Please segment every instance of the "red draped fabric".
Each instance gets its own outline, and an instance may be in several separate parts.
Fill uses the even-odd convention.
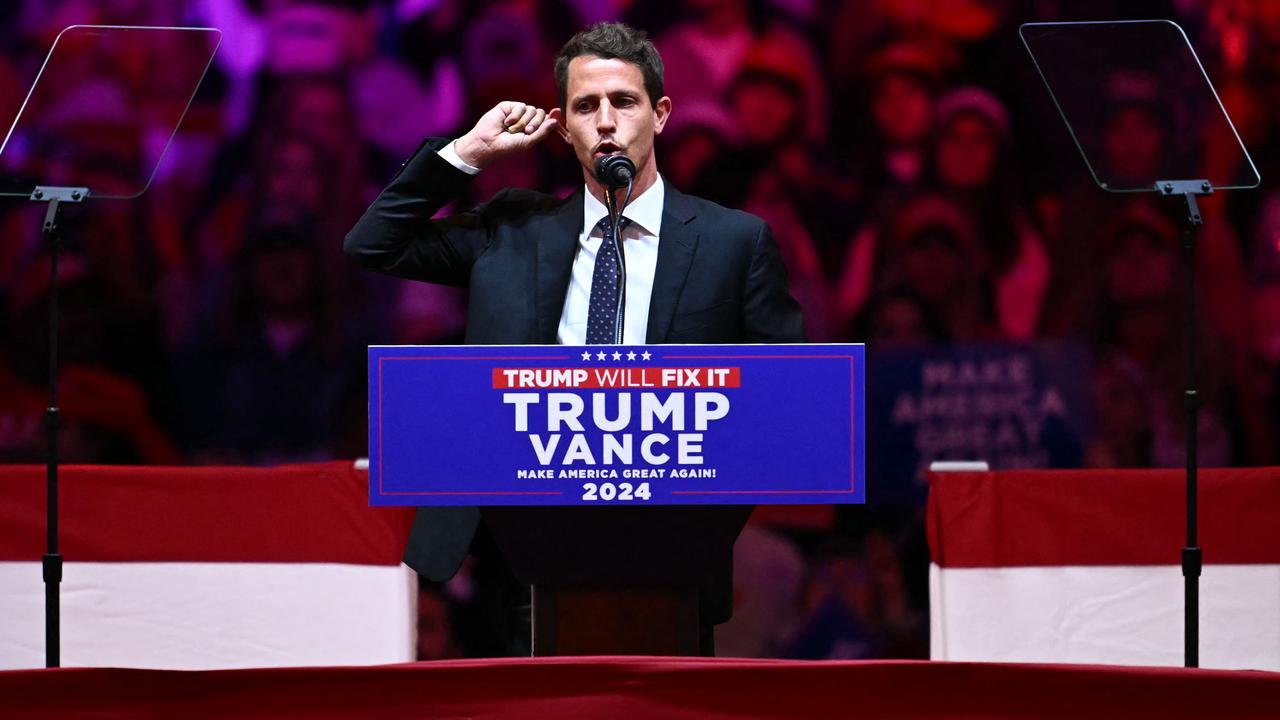
[[[96,669],[0,672],[0,715],[11,720],[104,717],[157,718],[374,718],[631,718],[680,720],[742,718],[1015,719],[1057,720],[1159,718],[1163,720],[1225,718],[1243,720],[1280,717],[1280,673],[1076,666],[909,662],[820,662],[622,658],[579,658],[493,661],[458,661],[361,668],[276,669],[193,672]]]
[[[264,468],[232,467],[65,466],[60,472],[60,551],[69,562],[319,562],[398,566],[415,508],[369,508],[367,474],[346,461]],[[45,551],[45,468],[41,466],[0,466],[0,561],[38,560]]]
[[[928,520],[930,545],[935,564],[945,568],[1037,566],[1171,565],[1180,563],[1180,550],[1185,544],[1185,476],[1183,470],[1063,470],[942,473],[931,474]],[[1280,564],[1280,468],[1201,469],[1199,479],[1199,539],[1206,564]]]

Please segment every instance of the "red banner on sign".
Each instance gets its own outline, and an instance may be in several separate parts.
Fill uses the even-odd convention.
[[[584,389],[617,388],[633,389],[654,388],[658,389],[721,388],[740,388],[740,367],[625,367],[619,368],[591,367],[587,368],[493,368],[492,375],[493,389]]]

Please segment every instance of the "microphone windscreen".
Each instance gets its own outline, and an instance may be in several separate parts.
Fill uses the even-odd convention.
[[[621,187],[631,181],[635,173],[635,164],[624,154],[619,153],[600,157],[596,162],[596,178],[602,183],[611,188]]]

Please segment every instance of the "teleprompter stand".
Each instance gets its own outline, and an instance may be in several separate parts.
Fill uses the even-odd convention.
[[[5,179],[0,194],[47,204],[41,231],[50,266],[49,313],[48,402],[44,414],[47,445],[47,547],[41,561],[46,593],[45,634],[47,667],[61,666],[60,593],[64,561],[59,542],[59,483],[61,414],[58,405],[59,296],[58,265],[64,247],[58,212],[62,203],[81,203],[87,199],[133,199],[149,188],[168,145],[154,140],[173,137],[219,45],[221,34],[217,29],[197,28],[75,25],[60,31],[0,148],[0,173]],[[168,69],[167,83],[151,84],[137,69],[163,66]],[[103,87],[120,102],[108,113],[100,106]],[[114,144],[111,162],[103,162],[101,136],[109,136]],[[110,133],[97,134],[99,120],[109,125]],[[81,122],[67,123],[68,114]]]
[[[59,491],[58,481],[60,416],[58,406],[58,349],[59,327],[58,300],[58,259],[62,249],[60,228],[57,222],[57,213],[61,202],[79,203],[90,195],[87,187],[51,187],[37,186],[29,198],[37,202],[45,202],[47,207],[41,231],[44,245],[49,255],[50,279],[49,302],[48,375],[48,402],[44,415],[47,446],[47,529],[46,552],[42,559],[42,572],[45,585],[45,615],[46,667],[60,667],[60,588],[63,561],[59,549],[58,507]]]
[[[1184,664],[1188,667],[1199,667],[1199,580],[1202,569],[1202,554],[1198,542],[1198,415],[1200,404],[1197,387],[1197,309],[1195,287],[1195,234],[1203,222],[1196,196],[1213,194],[1212,184],[1206,180],[1159,181],[1155,183],[1156,191],[1166,196],[1183,198],[1186,210],[1183,232],[1183,247],[1185,290],[1184,330],[1186,358],[1186,387],[1184,394],[1186,438],[1185,459],[1186,481],[1186,545],[1182,550],[1181,567],[1184,578]]]
[[[1184,326],[1187,375],[1184,394],[1186,418],[1186,541],[1180,556],[1184,583],[1184,665],[1199,667],[1199,581],[1203,560],[1198,538],[1197,459],[1199,398],[1196,381],[1198,348],[1195,285],[1195,235],[1203,222],[1197,198],[1219,190],[1257,188],[1261,178],[1183,29],[1168,20],[1135,20],[1131,21],[1023,24],[1019,35],[1098,187],[1111,193],[1151,193],[1182,200],[1186,210],[1183,233],[1185,292]],[[1108,128],[1134,113],[1144,114],[1165,142],[1151,168],[1123,160],[1124,149],[1108,141]],[[1205,138],[1217,138],[1221,143],[1211,148]]]

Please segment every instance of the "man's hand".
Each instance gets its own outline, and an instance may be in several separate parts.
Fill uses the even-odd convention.
[[[472,166],[482,168],[487,164],[503,156],[524,150],[541,141],[556,125],[556,120],[541,109],[521,102],[503,101],[483,115],[470,131],[456,141],[455,150],[463,161]]]

